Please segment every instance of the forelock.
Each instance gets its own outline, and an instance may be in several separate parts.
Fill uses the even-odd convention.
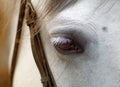
[[[49,16],[52,15],[56,14],[69,7],[70,6],[71,6],[79,0],[38,0],[34,1],[36,0],[32,0],[32,4],[33,3],[38,15],[40,19],[44,19],[44,18]]]

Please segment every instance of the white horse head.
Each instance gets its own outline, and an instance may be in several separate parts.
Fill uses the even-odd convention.
[[[64,10],[63,10],[46,22],[46,23],[42,31],[43,32],[42,36],[45,49],[47,57],[56,81],[58,87],[118,87],[120,86],[119,82],[120,66],[120,59],[119,61],[120,56],[119,51],[120,51],[119,46],[120,40],[120,31],[119,27],[120,27],[119,21],[120,13],[118,10],[119,9],[120,1],[118,0],[104,0],[106,1],[98,0],[80,0],[75,3],[69,7]],[[77,47],[80,51],[81,49],[81,44],[84,50],[82,53],[77,51],[75,47]],[[52,43],[49,42],[52,40]]]
[[[55,0],[53,3],[52,0],[47,1],[47,0],[42,1],[37,0],[39,1],[33,1],[34,6],[39,16],[40,16],[41,26],[40,30],[44,48],[49,64],[57,85],[57,87],[120,87],[120,47],[119,42],[120,44],[120,11],[119,13],[120,7],[120,0],[76,0],[74,1],[66,0],[62,2]],[[40,77],[32,56],[32,53],[30,47],[30,43],[29,45],[25,45],[26,41],[23,41],[22,43],[20,52],[15,72],[13,83],[14,87],[37,87],[41,86]]]

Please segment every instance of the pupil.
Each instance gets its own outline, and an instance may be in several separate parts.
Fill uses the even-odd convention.
[[[60,44],[58,47],[63,50],[78,50],[78,48],[71,40],[71,42],[63,44]]]
[[[72,44],[66,43],[68,44],[63,44],[59,46],[60,49],[65,50],[71,50],[69,49],[73,48]]]

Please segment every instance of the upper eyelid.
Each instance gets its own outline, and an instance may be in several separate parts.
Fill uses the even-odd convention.
[[[60,26],[58,27],[57,27],[51,31],[50,30],[49,34],[52,39],[52,37],[56,37],[60,36],[73,39],[73,36],[76,36],[73,34],[78,33],[76,30],[76,29],[79,30],[79,27],[77,26]],[[81,30],[80,32],[82,32]]]
[[[50,36],[50,37],[61,36],[73,37],[74,36],[75,37],[80,36],[81,37],[82,36],[83,37],[89,42],[97,43],[97,37],[96,30],[92,27],[94,26],[92,26],[88,24],[89,25],[85,24],[79,24],[81,25],[77,24],[70,24],[72,25],[67,24],[69,25],[64,25],[56,26],[51,29],[48,31]]]
[[[90,24],[84,24],[73,22],[73,24],[69,23],[71,24],[67,23],[69,24],[65,24],[61,25],[62,24],[51,27],[50,28],[48,32],[51,36],[57,34],[69,34],[67,35],[71,34],[76,33],[76,32],[80,34],[81,33],[88,34],[92,34],[90,35],[96,34],[96,29]]]
[[[75,29],[82,30],[83,25],[81,28],[80,25],[61,25],[63,26],[59,26],[53,27],[50,31],[49,29],[49,34],[54,35],[52,34],[61,33],[66,33],[75,32]]]

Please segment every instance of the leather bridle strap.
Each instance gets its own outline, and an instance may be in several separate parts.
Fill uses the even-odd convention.
[[[17,61],[17,59],[19,48],[21,36],[23,23],[25,14],[25,10],[27,2],[27,0],[21,0],[20,6],[20,10],[19,15],[17,29],[16,34],[14,47],[13,52],[12,60],[11,67],[11,74],[10,72],[11,76],[10,78],[11,80],[11,87],[13,86],[13,79],[16,65]]]
[[[46,57],[45,54],[43,47],[42,41],[40,36],[40,32],[37,32],[37,34],[33,34],[34,29],[35,30],[38,30],[40,27],[40,25],[38,25],[39,23],[37,14],[31,2],[31,0],[21,0],[21,4],[19,16],[18,26],[17,30],[20,30],[19,33],[17,33],[15,42],[15,46],[13,55],[12,68],[11,74],[11,78],[13,78],[15,68],[16,64],[17,55],[18,53],[19,43],[16,41],[20,40],[20,39],[23,23],[25,12],[26,14],[26,18],[27,24],[29,27],[31,39],[31,45],[34,58],[35,61],[41,76],[41,81],[43,85],[43,87],[57,87],[51,71]],[[26,9],[26,12],[25,11]]]
[[[26,15],[27,25],[29,26],[31,39],[31,43],[33,55],[37,66],[39,71],[41,75],[41,80],[43,84],[43,87],[57,87],[51,71],[46,57],[45,54],[43,47],[42,41],[40,35],[40,31],[36,33],[32,32],[35,30],[39,30],[40,28],[40,23],[39,23],[37,14],[33,6],[34,5],[32,5],[30,0],[28,0],[27,3],[27,8]]]

